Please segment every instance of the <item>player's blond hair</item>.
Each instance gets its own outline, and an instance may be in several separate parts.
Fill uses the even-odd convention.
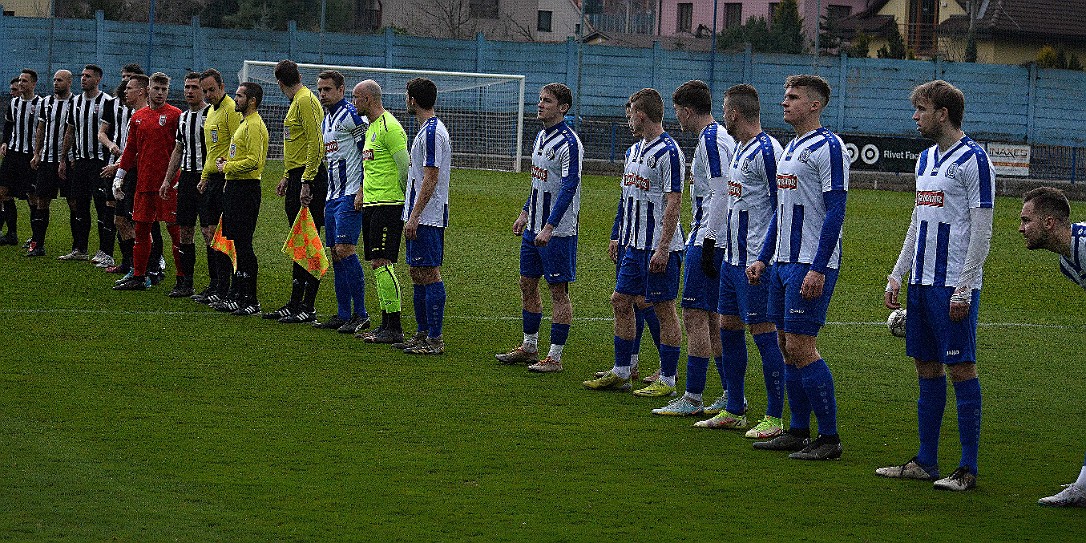
[[[937,109],[945,108],[948,112],[948,117],[953,126],[960,129],[964,117],[965,101],[964,94],[950,83],[942,80],[934,80],[917,86],[911,93],[910,100],[914,106],[920,101],[928,101]]]

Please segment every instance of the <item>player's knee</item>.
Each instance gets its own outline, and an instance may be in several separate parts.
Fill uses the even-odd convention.
[[[952,382],[962,382],[977,378],[976,364],[972,362],[964,362],[947,366],[949,371]]]

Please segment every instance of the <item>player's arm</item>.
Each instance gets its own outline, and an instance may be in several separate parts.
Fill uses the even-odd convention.
[[[406,190],[407,179],[409,174],[410,158],[408,151],[405,147],[393,153],[393,158],[397,168],[399,180],[398,180],[401,191]]]
[[[618,252],[619,240],[621,235],[620,231],[624,216],[624,206],[623,208],[624,198],[620,191],[615,219],[613,225],[608,246],[608,255],[612,262],[617,263],[618,257]]]
[[[915,205],[911,215],[910,223],[900,252],[893,268],[888,276],[884,296],[884,305],[889,309],[897,309],[901,307],[899,300],[900,288],[904,275],[911,270],[914,257],[918,228],[917,211]]]
[[[99,125],[97,136],[98,142],[108,149],[111,154],[115,156],[120,156],[123,150],[109,137],[109,134],[112,130],[112,123],[104,119]]]
[[[970,236],[964,264],[954,293],[951,298],[950,317],[955,321],[963,319],[968,315],[973,287],[979,283],[983,264],[989,252],[994,212],[994,174],[987,160],[982,161],[983,156],[975,155],[970,168],[963,168],[963,177],[969,181],[969,196],[972,203],[969,210]]]
[[[715,264],[715,248],[718,232],[727,228],[727,213],[729,196],[728,189],[728,173],[722,170],[710,173],[719,175],[709,178],[710,198],[708,209],[703,220],[703,227],[705,231],[702,247],[700,266],[707,277],[713,278],[717,277],[719,270]]]
[[[423,180],[413,208],[410,216],[404,227],[404,231],[405,239],[415,240],[417,236],[417,229],[419,225],[421,214],[431,199],[437,185],[439,176],[439,168],[434,166],[423,166]]]
[[[2,140],[0,143],[0,157],[5,157],[8,149],[8,143],[13,135],[15,122],[11,114],[11,108],[9,104],[4,120],[5,121],[3,129]]]
[[[650,259],[649,266],[650,273],[661,273],[665,271],[670,255],[670,245],[677,228],[680,213],[682,193],[677,191],[664,193],[665,205],[661,234],[656,247]]]
[[[580,150],[575,141],[571,141],[564,148],[562,159],[562,167],[563,175],[558,193],[553,205],[551,213],[545,224],[535,238],[535,245],[540,246],[546,245],[551,237],[554,229],[560,222],[572,203],[581,181],[581,155]]]
[[[61,159],[58,165],[58,176],[63,180],[67,179],[67,159],[72,151],[72,146],[74,142],[73,126],[69,122],[65,129],[61,153]]]
[[[829,261],[839,242],[843,226],[847,197],[848,161],[838,141],[833,136],[824,147],[826,159],[820,163],[819,176],[825,212],[815,256],[801,286],[801,295],[806,299],[813,299],[821,296],[825,280],[825,274],[829,269]]]
[[[302,101],[303,110],[301,115],[303,119],[302,125],[306,139],[306,164],[302,176],[302,180],[311,182],[316,179],[318,171],[324,156],[323,136],[320,129],[322,118],[322,109],[314,96],[314,99]]]
[[[175,142],[175,146],[171,154],[166,174],[160,187],[160,197],[167,198],[167,192],[172,186],[171,180],[175,178],[180,167],[180,163],[184,148],[184,142],[179,140]]]
[[[33,147],[34,155],[31,160],[31,165],[32,169],[37,170],[39,166],[43,153],[45,130],[45,120],[39,113],[39,118],[35,128],[35,134],[33,142]]]

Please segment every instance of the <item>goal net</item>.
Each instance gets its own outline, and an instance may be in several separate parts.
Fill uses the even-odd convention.
[[[522,143],[525,75],[513,75],[379,68],[312,64],[298,64],[302,82],[316,94],[317,75],[323,70],[337,70],[345,77],[346,97],[349,101],[354,84],[367,79],[375,80],[382,87],[384,107],[398,119],[407,133],[409,146],[418,129],[418,124],[414,117],[407,114],[405,101],[406,83],[417,76],[433,80],[439,90],[435,111],[450,132],[454,167],[515,171],[520,171]],[[274,75],[275,62],[246,60],[239,75],[240,80],[260,83],[265,90],[260,111],[268,128],[270,137],[269,158],[282,158],[282,128],[289,102],[278,89]]]

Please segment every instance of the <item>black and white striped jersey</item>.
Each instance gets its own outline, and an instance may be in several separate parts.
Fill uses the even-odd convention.
[[[176,141],[183,144],[183,153],[181,157],[181,170],[188,172],[202,172],[206,154],[206,147],[203,132],[203,128],[209,107],[205,104],[203,108],[197,111],[185,110],[181,113],[177,132]]]
[[[129,122],[134,112],[129,107],[125,105],[120,97],[116,97],[107,101],[101,117],[101,122],[109,125],[109,129],[106,134],[110,140],[123,150],[126,145],[129,128]],[[118,161],[119,157],[110,154],[109,161],[111,163]]]
[[[39,102],[37,121],[43,128],[42,156],[41,160],[52,163],[58,162],[63,148],[63,143],[72,96],[62,99],[54,95],[41,98]]]
[[[11,100],[6,118],[11,124],[12,128],[10,137],[7,142],[8,150],[23,153],[32,153],[34,133],[36,126],[37,110],[40,97],[34,96],[28,100],[21,97],[16,97]]]
[[[73,127],[73,150],[75,159],[93,159],[106,160],[110,152],[97,140],[97,135],[101,118],[107,103],[111,98],[108,94],[101,92],[92,99],[88,99],[86,95],[81,93],[74,96],[70,106],[67,124]]]

